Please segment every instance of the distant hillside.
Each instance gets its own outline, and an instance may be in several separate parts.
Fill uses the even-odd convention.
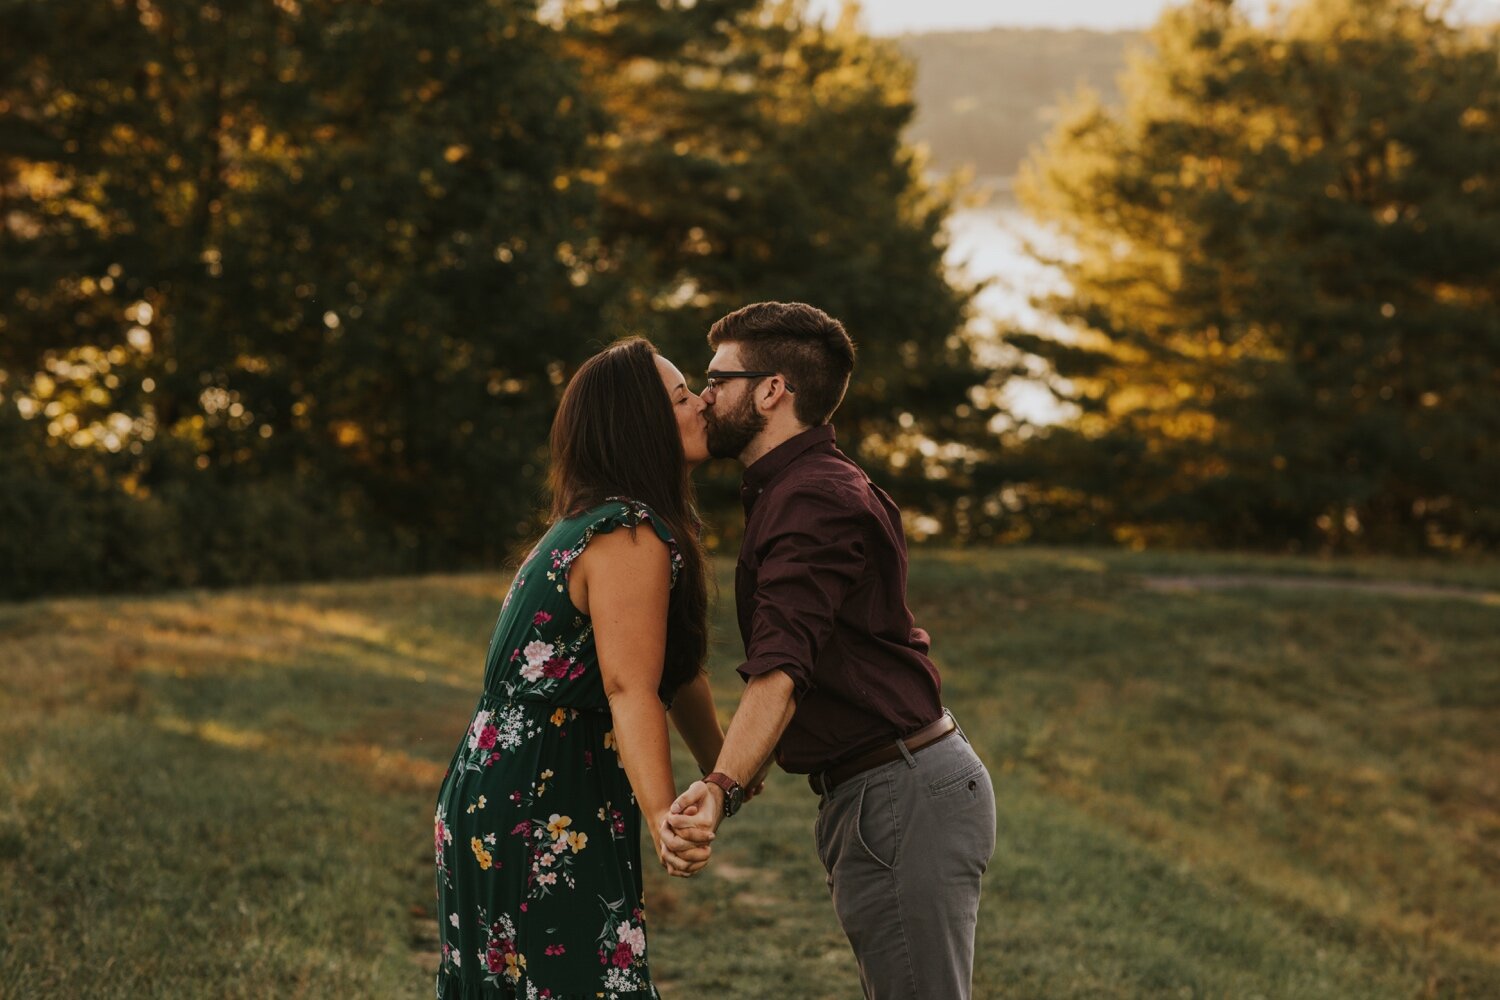
[[[999,28],[982,31],[909,34],[894,39],[902,51],[917,64],[917,114],[908,138],[931,145],[935,165],[946,170],[968,163],[983,177],[1013,176],[1031,144],[1042,138],[1054,122],[1058,102],[1084,82],[1114,101],[1117,94],[1116,77],[1124,67],[1127,47],[1142,40],[1140,32]]]

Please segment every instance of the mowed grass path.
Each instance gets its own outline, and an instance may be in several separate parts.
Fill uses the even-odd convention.
[[[991,767],[999,796],[999,845],[987,878],[976,971],[976,997],[1387,998],[1500,996],[1500,567],[1024,551],[920,555],[913,566],[912,599],[946,678],[946,699]],[[0,997],[420,997],[429,995],[433,942],[430,823],[435,792],[478,694],[484,647],[506,580],[492,574],[122,598],[69,599],[0,606]],[[648,888],[653,968],[667,998],[858,998],[857,974],[830,907],[810,837],[816,802],[802,779],[775,773],[767,794],[723,829],[713,865],[692,882],[652,876]],[[1232,573],[1407,579],[1471,588],[1465,595],[1271,587],[1152,590],[1145,575]],[[738,693],[729,575],[723,564],[713,671],[726,717]]]

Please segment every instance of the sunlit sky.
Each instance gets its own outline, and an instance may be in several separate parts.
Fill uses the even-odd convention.
[[[1168,0],[1015,0],[862,0],[864,24],[875,35],[892,35],[910,31],[958,30],[1003,26],[1069,28],[1083,27],[1104,30],[1147,27],[1168,4]],[[1500,0],[1457,0],[1453,5],[1461,19],[1482,21],[1500,18]],[[810,0],[811,10],[822,13],[836,13],[842,6],[842,0]],[[1265,0],[1256,0],[1248,5],[1253,9],[1263,7]]]

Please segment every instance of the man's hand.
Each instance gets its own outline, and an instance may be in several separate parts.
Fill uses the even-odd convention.
[[[745,801],[748,802],[764,791],[766,778],[773,762],[773,758],[768,758],[758,771],[750,780],[745,787]]]
[[[706,865],[710,849],[707,845],[713,840],[722,815],[722,790],[708,782],[696,781],[678,797],[662,820],[659,837],[663,863],[672,874],[685,876],[693,874]]]
[[[662,816],[654,832],[659,860],[670,875],[688,877],[700,870],[708,863],[717,823],[711,821],[695,800],[685,803],[692,787],[674,802],[670,810]]]

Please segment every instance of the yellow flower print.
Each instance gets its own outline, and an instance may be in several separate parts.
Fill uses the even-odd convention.
[[[510,953],[505,956],[506,967],[505,974],[514,981],[518,981],[526,965],[525,957],[519,953]]]
[[[605,749],[614,749],[616,746],[616,741],[613,729],[607,732],[606,732],[603,738],[603,744]]]
[[[557,814],[551,814],[547,828],[550,835],[555,838],[563,835],[566,827],[570,826],[572,821],[570,817]]]
[[[555,772],[551,769],[546,769],[540,774],[540,778],[544,781],[553,777]]]
[[[479,809],[484,809],[487,803],[487,797],[481,794],[478,799],[477,804]]]
[[[492,865],[492,855],[486,850],[482,841],[478,838],[471,838],[471,848],[482,870],[488,870]]]
[[[579,832],[566,834],[568,844],[574,854],[578,853],[584,849],[587,843],[588,837],[586,833]]]
[[[555,726],[562,726],[566,718],[566,710],[560,707],[555,710],[550,719],[551,723]]]

